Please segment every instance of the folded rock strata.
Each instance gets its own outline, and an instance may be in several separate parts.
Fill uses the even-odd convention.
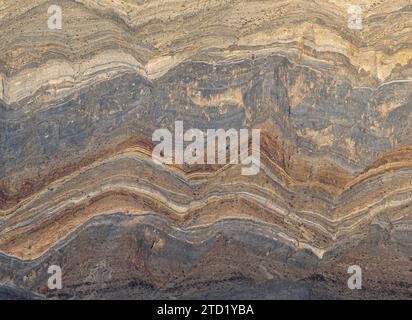
[[[347,27],[349,1],[325,0],[310,1],[296,0],[272,1],[220,0],[204,1],[162,0],[118,1],[94,0],[58,1],[63,11],[63,29],[50,31],[47,25],[49,0],[4,0],[0,6],[0,198],[0,298],[295,298],[299,299],[350,298],[412,298],[412,7],[409,0],[361,0],[363,29],[354,30]],[[159,128],[173,129],[175,121],[183,120],[185,128],[261,129],[261,169],[256,176],[241,176],[240,165],[156,165],[152,158],[152,133]],[[47,266],[54,264],[62,266],[64,289],[52,291],[47,288]],[[348,266],[361,265],[363,272],[363,290],[351,290],[347,288]]]

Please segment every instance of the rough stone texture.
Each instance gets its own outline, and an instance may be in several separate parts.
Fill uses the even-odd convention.
[[[369,299],[412,298],[412,8],[410,0],[362,0],[363,30],[352,30],[347,27],[347,8],[353,1],[339,0],[312,1],[184,0],[97,0],[57,1],[63,10],[63,30],[47,29],[49,0],[4,0],[0,5],[0,260],[0,298],[15,299],[57,298],[142,299],[154,298]],[[151,157],[153,131],[159,128],[173,129],[175,120],[184,120],[185,129],[234,128],[261,128],[261,172],[255,176],[241,176],[239,165],[211,166],[155,165]],[[47,288],[47,268],[56,263],[63,269],[63,290],[52,291]],[[348,266],[359,265],[363,271],[363,290],[348,290]]]

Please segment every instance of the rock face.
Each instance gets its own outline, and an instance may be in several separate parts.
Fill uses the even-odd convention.
[[[62,10],[62,29],[52,30],[48,27],[50,0],[3,0],[0,6],[0,226],[0,298],[56,298],[143,299],[152,298],[369,299],[412,298],[412,6],[410,0],[359,0],[362,28],[348,28],[350,0],[295,0],[271,1],[227,0],[96,0],[56,1]],[[241,175],[239,165],[157,165],[152,158],[152,133],[159,128],[173,129],[176,120],[183,120],[186,129],[261,129],[261,169],[256,176]],[[49,265],[61,266],[63,287],[59,290],[48,289]],[[362,289],[348,289],[348,268],[354,264],[362,268]]]

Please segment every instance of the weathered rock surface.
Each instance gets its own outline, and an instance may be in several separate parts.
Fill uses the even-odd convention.
[[[0,6],[0,218],[0,298],[264,298],[322,299],[327,298],[412,298],[412,7],[409,0],[361,0],[363,28],[355,31],[347,27],[349,1],[328,0],[308,1],[248,1],[244,0],[182,1],[118,1],[94,0],[58,1],[63,11],[63,30],[49,30],[47,26],[49,0],[4,0]],[[153,131],[159,128],[173,129],[175,120],[183,120],[186,128],[261,129],[261,170],[257,176],[241,176],[239,165],[156,165],[151,158]],[[48,265],[59,264],[63,271],[63,290],[47,289]],[[359,265],[363,271],[363,290],[351,290],[347,288],[348,266]]]

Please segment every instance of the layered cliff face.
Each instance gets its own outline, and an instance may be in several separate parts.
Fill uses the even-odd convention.
[[[29,298],[412,298],[412,6],[410,0],[358,0],[362,28],[348,28],[350,0],[321,0],[313,1],[179,0],[79,0],[75,1],[5,0],[0,4],[0,225],[0,298]],[[173,129],[177,120],[183,121],[186,129],[261,129],[260,170],[256,176],[240,175],[240,165],[157,165],[152,158],[152,132],[161,128]],[[61,266],[63,286],[61,290],[50,290],[47,285],[49,265]],[[362,268],[362,290],[349,290],[347,269],[354,264]],[[48,25],[50,5],[62,7],[62,29],[51,30]]]

